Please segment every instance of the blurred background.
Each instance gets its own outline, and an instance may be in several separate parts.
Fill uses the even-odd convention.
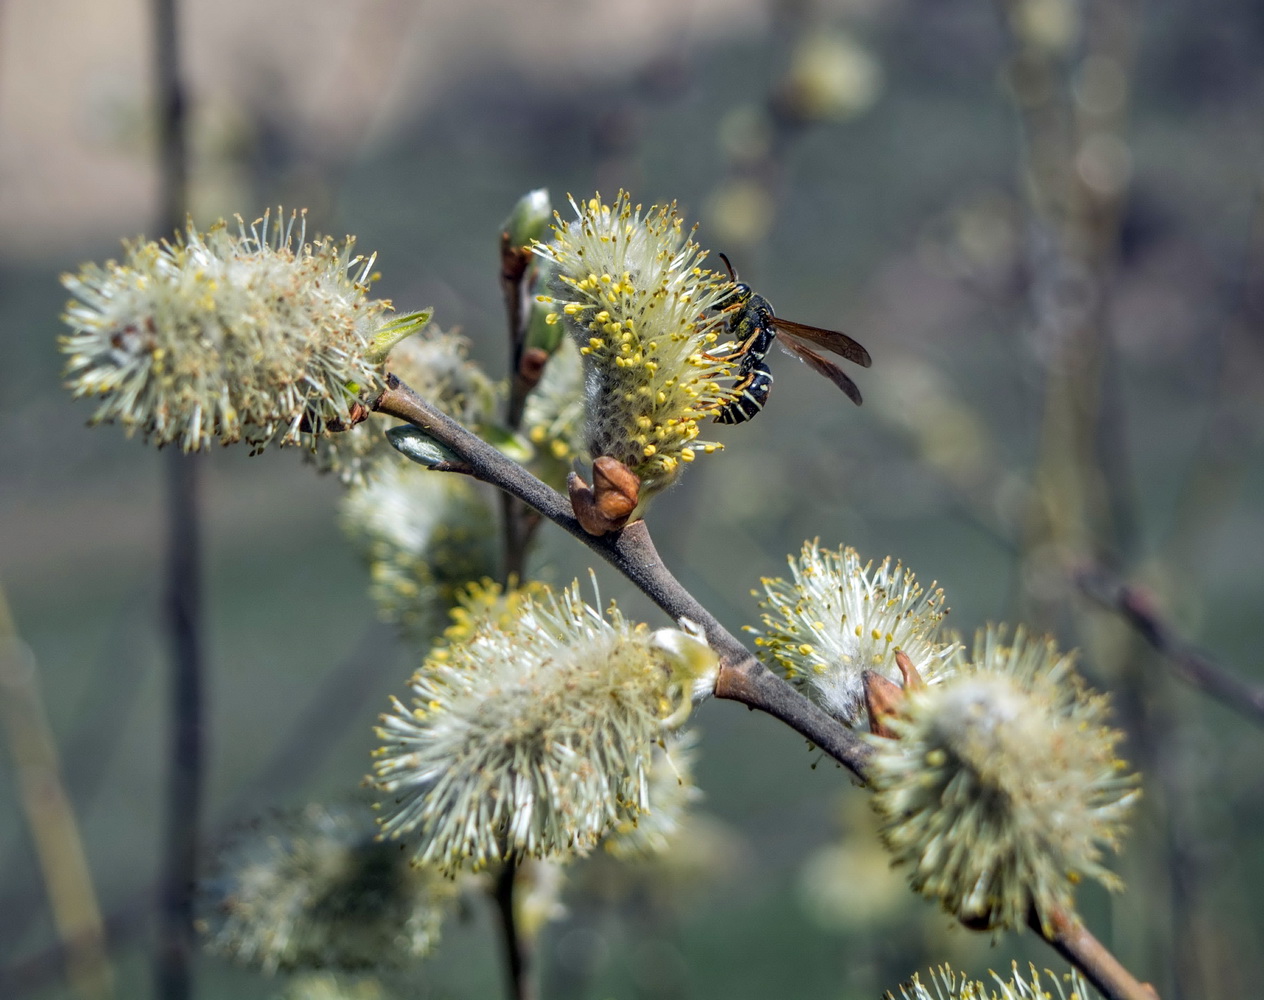
[[[847,331],[873,353],[862,409],[790,357],[771,357],[777,386],[758,420],[715,430],[726,450],[696,463],[650,514],[659,550],[684,583],[731,629],[759,622],[753,589],[810,539],[897,559],[945,589],[956,629],[1020,620],[1082,650],[1083,673],[1112,696],[1146,795],[1118,868],[1129,888],[1113,900],[1087,886],[1081,900],[1089,926],[1164,997],[1244,997],[1264,978],[1264,776],[1260,718],[1190,688],[1106,601],[1154,610],[1167,630],[1246,682],[1262,686],[1259,609],[1264,598],[1264,235],[1260,221],[1264,104],[1264,8],[1250,0],[1140,4],[1110,0],[707,0],[616,3],[394,0],[190,0],[178,10],[188,91],[194,220],[306,206],[310,226],[378,252],[379,294],[462,329],[493,376],[505,373],[505,323],[497,280],[499,227],[521,193],[547,186],[555,202],[626,189],[641,203],[672,201],[785,317]],[[0,13],[0,580],[36,672],[1,696],[47,716],[107,928],[118,996],[151,996],[149,902],[161,851],[166,715],[164,640],[158,627],[162,566],[163,457],[112,428],[86,429],[89,408],[60,389],[58,274],[154,229],[158,217],[150,9],[134,0],[12,0]],[[785,727],[725,702],[700,710],[702,807],[726,830],[713,872],[685,897],[597,906],[577,896],[540,945],[546,997],[875,997],[927,964],[951,961],[977,974],[1017,959],[1059,965],[1030,935],[972,936],[909,894],[874,840],[865,795]],[[290,454],[229,449],[204,456],[209,779],[206,839],[266,810],[348,795],[369,768],[373,721],[419,660],[373,621],[363,566],[335,523],[339,488]],[[0,776],[0,996],[70,996],[17,778],[23,747],[10,741]],[[492,915],[475,906],[417,972],[409,996],[487,998],[501,989]],[[195,963],[198,997],[273,997],[288,987],[208,956]],[[559,583],[587,573],[587,552],[547,526],[534,572]],[[599,566],[602,592],[656,625],[661,617]]]

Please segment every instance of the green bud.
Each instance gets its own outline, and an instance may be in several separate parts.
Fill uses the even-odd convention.
[[[372,363],[379,364],[384,361],[394,347],[405,339],[420,331],[429,324],[433,316],[433,307],[401,316],[382,326],[374,336],[366,352],[366,356]]]
[[[524,344],[528,348],[540,348],[552,357],[565,335],[565,327],[560,323],[556,322],[549,324],[548,318],[554,310],[554,306],[533,300]]]
[[[450,463],[463,463],[460,458],[417,428],[409,425],[401,425],[386,429],[385,433],[391,445],[409,460],[429,468],[433,468]]]
[[[540,188],[527,193],[518,200],[509,216],[502,225],[502,231],[508,234],[511,243],[516,246],[529,246],[533,241],[545,239],[553,216],[553,211],[547,188]]]

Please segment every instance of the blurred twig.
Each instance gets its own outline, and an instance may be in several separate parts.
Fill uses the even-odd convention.
[[[203,644],[201,624],[200,520],[197,508],[199,460],[173,449],[167,457],[168,490],[167,499],[168,532],[166,622],[171,649],[170,737],[167,811],[156,966],[157,993],[165,1000],[183,1000],[191,994],[190,959],[194,944],[192,890],[197,871],[203,783]],[[176,0],[155,0],[152,6],[161,188],[159,231],[172,232],[184,225],[187,209],[188,165],[187,117],[180,70]]]
[[[1178,636],[1155,609],[1152,597],[1140,589],[1123,583],[1101,568],[1093,567],[1076,572],[1076,581],[1082,591],[1104,606],[1117,612],[1156,650],[1170,662],[1176,675],[1195,687],[1258,724],[1264,724],[1264,689],[1242,681]]]
[[[62,746],[63,782],[67,795],[84,818],[90,816],[105,775],[120,742],[129,731],[127,716],[134,707],[144,672],[138,641],[143,634],[140,610],[150,611],[153,601],[151,592],[132,593],[114,622],[107,642],[88,666],[88,686],[78,700],[75,716]],[[5,881],[0,899],[0,940],[16,942],[20,928],[27,923],[31,897],[38,889],[29,866],[25,864],[27,844],[19,839],[6,851],[0,865]]]
[[[509,342],[510,390],[506,412],[506,426],[513,432],[520,430],[527,396],[539,379],[544,363],[524,357],[524,349],[531,312],[530,295],[533,268],[531,252],[526,247],[516,246],[507,231],[502,234],[500,249],[500,283],[506,309]],[[541,522],[533,510],[517,498],[501,491],[503,553],[502,564],[502,583],[523,578],[527,554],[534,534]]]
[[[102,921],[79,829],[61,779],[57,753],[39,690],[34,657],[18,636],[2,589],[0,592],[0,715],[14,763],[22,804],[39,861],[54,919],[60,935],[68,977],[75,991],[89,1000],[103,1000],[113,995],[112,976],[107,958]]]
[[[514,433],[521,427],[528,395],[537,382],[548,359],[527,358],[524,353],[531,313],[530,295],[533,270],[533,255],[528,247],[517,245],[507,230],[500,239],[500,284],[506,312],[509,348],[509,395],[506,408],[506,425]],[[519,861],[512,857],[504,860],[489,893],[499,919],[509,1000],[532,1000],[536,993],[531,973],[531,949],[518,924],[515,891]],[[542,522],[534,510],[520,498],[505,491],[499,491],[502,517],[502,584],[507,587],[524,578],[527,555],[537,528]]]
[[[1024,178],[1031,220],[1031,303],[1038,340],[1033,344],[1046,363],[1040,450],[1026,541],[1024,575],[1033,580],[1064,581],[1064,565],[1087,559],[1103,564],[1125,563],[1136,549],[1141,521],[1130,474],[1131,467],[1110,322],[1110,296],[1119,260],[1120,228],[1132,179],[1126,129],[1140,7],[1134,0],[1097,0],[1061,7],[1066,16],[1052,21],[1041,16],[1046,9],[1025,0],[999,0],[1013,44],[1007,72],[1015,107],[1023,124]],[[1110,630],[1091,632],[1080,621],[1080,642],[1092,662],[1115,664],[1118,712],[1142,767],[1155,774],[1164,791],[1149,800],[1165,845],[1137,855],[1146,884],[1170,886],[1174,845],[1187,838],[1180,794],[1176,794],[1169,743],[1173,722],[1132,635]],[[1192,938],[1182,906],[1173,905],[1165,922],[1135,911],[1123,920],[1124,936],[1148,939],[1150,953],[1164,956],[1175,995],[1201,993],[1195,983],[1182,983],[1178,950]],[[1047,626],[1074,609],[1061,587],[1028,590],[1034,616]]]
[[[507,968],[508,992],[511,1000],[532,1000],[536,995],[530,973],[530,946],[518,925],[515,898],[515,885],[519,864],[516,858],[510,857],[503,864],[495,880],[493,893],[500,919]]]
[[[372,675],[363,668],[368,659],[380,664],[396,631],[383,623],[371,622],[353,651],[320,681],[320,685],[281,740],[277,742],[253,779],[234,795],[221,813],[220,833],[261,800],[270,799],[280,786],[292,790],[314,771],[336,745],[341,730],[355,718],[355,713],[372,687],[367,682]],[[82,935],[0,969],[0,997],[15,998],[41,988],[62,968],[71,949],[82,946]],[[145,929],[156,899],[156,885],[146,885],[112,910],[103,921],[104,936],[114,949],[137,937]],[[321,735],[313,741],[313,733]]]

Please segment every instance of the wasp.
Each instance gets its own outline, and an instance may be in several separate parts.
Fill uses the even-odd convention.
[[[783,334],[778,342],[783,349],[832,381],[858,406],[862,401],[860,390],[845,372],[803,342],[808,342],[866,368],[873,364],[868,351],[855,340],[843,333],[802,324],[777,317],[767,299],[756,293],[745,283],[739,282],[727,255],[720,254],[735,285],[734,290],[717,308],[732,312],[727,329],[734,339],[721,346],[729,353],[710,356],[717,360],[736,362],[736,381],[733,387],[740,395],[720,409],[713,418],[719,423],[734,424],[750,420],[763,408],[771,389],[773,378],[765,359],[778,333]]]

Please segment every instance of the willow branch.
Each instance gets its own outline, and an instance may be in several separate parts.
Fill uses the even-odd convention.
[[[684,618],[700,627],[722,662],[715,691],[716,697],[737,701],[767,713],[790,726],[861,779],[870,750],[855,733],[819,708],[766,668],[681,585],[658,556],[644,520],[634,522],[622,530],[601,537],[587,534],[573,515],[569,500],[417,395],[394,375],[389,375],[386,390],[372,403],[372,409],[412,424],[467,465],[469,474],[516,497],[600,555],[676,622]]]
[[[863,740],[766,668],[679,583],[659,557],[644,521],[635,521],[620,531],[597,537],[585,532],[572,513],[569,500],[414,393],[394,375],[387,376],[387,389],[372,403],[373,410],[408,422],[463,462],[468,473],[511,494],[572,535],[611,564],[673,620],[686,619],[700,627],[722,661],[714,694],[770,714],[804,736],[863,782],[870,749]],[[1031,923],[1036,932],[1086,975],[1109,1000],[1158,1000],[1152,989],[1138,982],[1083,926],[1073,914],[1056,912],[1045,930],[1037,919]]]
[[[1077,583],[1084,593],[1123,618],[1158,652],[1170,662],[1176,674],[1188,683],[1258,724],[1264,724],[1264,689],[1241,680],[1181,639],[1158,613],[1148,595],[1137,588],[1121,583],[1099,568],[1090,568],[1077,574]]]
[[[1096,938],[1075,915],[1059,910],[1050,913],[1046,928],[1034,911],[1029,920],[1029,926],[1057,951],[1064,958],[1079,970],[1103,996],[1116,1000],[1159,1000],[1158,995],[1152,986],[1139,982]]]

